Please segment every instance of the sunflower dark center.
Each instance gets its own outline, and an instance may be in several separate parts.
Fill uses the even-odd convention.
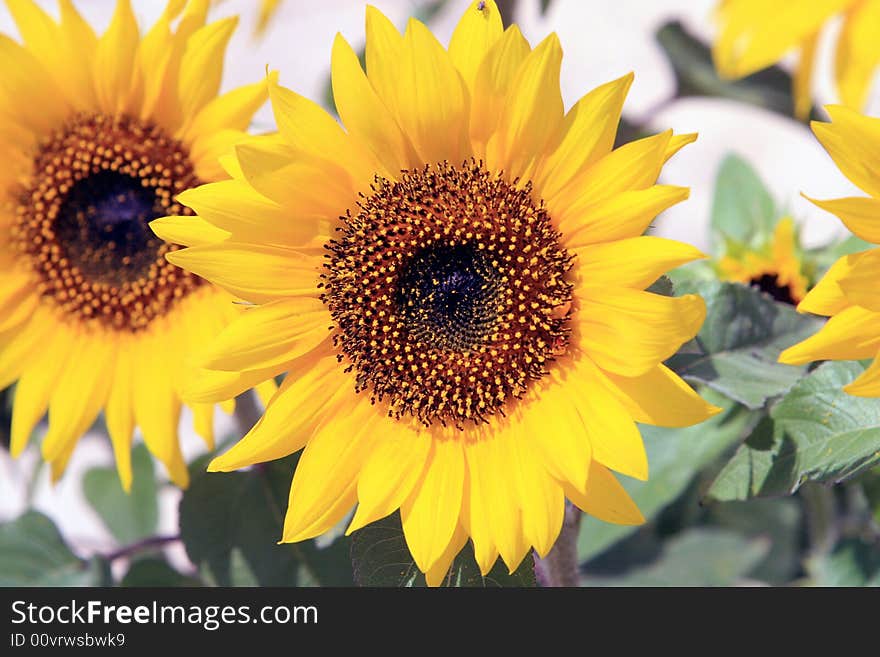
[[[150,265],[155,262],[162,243],[150,230],[148,223],[161,215],[162,208],[153,189],[142,185],[139,179],[112,171],[106,170],[75,182],[60,207],[55,227],[57,239],[65,245],[69,260],[92,280],[115,284],[134,281],[148,273]]]
[[[749,284],[754,287],[769,295],[776,301],[793,305],[797,305],[793,297],[790,286],[779,284],[778,276],[774,274],[764,274],[759,277],[754,278],[750,280]]]
[[[69,314],[88,321],[97,320],[112,329],[134,331],[144,329],[202,283],[200,279],[165,262],[165,253],[177,247],[164,243],[150,231],[149,222],[161,216],[191,213],[173,200],[178,193],[199,183],[185,148],[156,126],[125,116],[86,115],[78,117],[46,139],[36,151],[30,185],[22,191],[13,230],[13,239],[37,276],[37,290]]]
[[[486,253],[479,252],[472,243],[452,246],[443,244],[430,246],[414,255],[406,265],[399,278],[396,302],[412,338],[435,343],[447,349],[466,352],[480,345],[490,334],[497,317],[497,303],[502,295],[500,282],[502,275],[492,264]]]
[[[541,204],[533,200],[530,185],[514,185],[471,161],[458,168],[444,163],[402,173],[398,182],[377,178],[371,194],[360,200],[358,213],[344,215],[340,237],[328,243],[323,299],[334,319],[333,338],[342,358],[347,358],[354,372],[357,390],[367,392],[374,402],[386,401],[392,417],[414,416],[427,425],[435,421],[463,428],[465,422],[484,422],[523,395],[531,384],[547,374],[550,363],[568,347],[572,285],[566,280],[571,261]]]

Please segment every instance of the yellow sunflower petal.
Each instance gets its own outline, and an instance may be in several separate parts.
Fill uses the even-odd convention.
[[[285,518],[282,542],[295,542],[319,535],[337,523],[356,502],[356,487],[359,473],[376,439],[374,433],[370,431],[373,421],[380,417],[368,399],[361,399],[348,414],[335,416],[329,419],[309,441],[299,460],[293,479],[287,513]]]
[[[880,359],[875,357],[870,366],[852,382],[844,387],[843,390],[851,395],[863,397],[876,397],[880,396]]]
[[[0,79],[0,115],[4,116],[4,122],[15,122],[32,134],[48,134],[64,121],[70,112],[70,105],[44,68],[30,52],[5,35],[0,34],[0,70],[4,71]],[[39,113],[28,109],[34,107],[41,107]]]
[[[873,249],[864,253],[858,259],[850,259],[850,269],[845,276],[838,280],[838,285],[849,302],[875,312],[880,310],[880,294],[877,289],[877,282],[880,275],[880,250]]]
[[[97,45],[94,62],[94,80],[97,100],[102,111],[112,115],[122,110],[127,102],[132,84],[135,57],[139,42],[139,28],[129,0],[118,0],[110,26],[107,31],[100,39]]]
[[[669,297],[623,288],[596,287],[585,285],[576,290],[580,305],[574,320],[577,324],[578,342],[596,364],[606,370],[626,376],[638,376],[644,374],[674,353],[681,344],[694,337],[705,319],[706,308],[703,300],[695,295]]]
[[[94,42],[91,38],[79,43],[72,42],[67,31],[53,20],[31,0],[7,0],[7,5],[27,47],[51,75],[59,88],[63,90],[65,98],[79,111],[90,109],[93,98],[92,82],[88,66]],[[71,11],[76,12],[67,2],[67,21],[73,20]]]
[[[468,476],[468,498],[466,502],[474,549],[478,564],[487,565],[487,555],[495,545],[511,572],[517,568],[528,548],[524,540],[517,490],[510,477],[513,446],[508,431],[498,434],[492,435],[488,432],[465,443],[464,450]]]
[[[569,240],[567,246],[577,257],[575,269],[580,280],[597,285],[605,284],[642,289],[650,285],[666,272],[688,262],[707,257],[700,251],[691,245],[673,240],[651,236],[641,236],[632,238],[578,248],[576,243]]]
[[[620,193],[635,190],[644,190],[654,185],[661,170],[673,131],[669,131],[628,143],[614,150],[577,176],[555,196],[544,198],[552,215],[563,227],[569,218],[581,214],[585,209],[610,199]]]
[[[721,409],[707,402],[676,374],[664,365],[660,364],[643,375],[634,377],[625,377],[609,372],[603,372],[603,382],[607,381],[609,389],[629,411],[636,422],[667,427],[684,427],[699,423],[718,413]]]
[[[566,115],[562,129],[563,138],[545,161],[535,179],[536,189],[541,196],[553,197],[576,176],[612,150],[616,136],[623,104],[634,77],[631,73],[598,87],[581,98]]]
[[[194,119],[205,106],[217,96],[221,84],[225,54],[228,43],[238,23],[237,17],[231,17],[214,22],[199,29],[188,40],[181,66],[178,85],[183,117]],[[185,122],[182,130],[184,134],[189,126]]]
[[[320,292],[318,288],[321,260],[287,248],[228,242],[222,244],[198,246],[168,253],[166,257],[172,263],[189,270],[221,286],[234,295],[259,303],[269,302],[281,297],[309,296],[318,297]]]
[[[453,65],[449,55],[424,24],[414,19],[409,22],[404,38],[404,44],[398,79],[395,89],[397,96],[393,104],[401,127],[409,137],[415,150],[422,162],[435,163],[446,160],[457,163],[471,155],[468,137],[468,94],[460,75]]]
[[[21,328],[25,322],[31,320],[37,307],[40,303],[40,297],[34,293],[32,278],[25,274],[18,275],[10,274],[4,276],[5,280],[0,281],[0,335],[14,331]]]
[[[158,335],[145,338],[136,357],[136,365],[134,370],[133,393],[135,420],[143,435],[144,441],[148,448],[165,466],[174,483],[184,489],[188,484],[188,473],[185,467],[181,468],[183,460],[177,434],[181,405],[174,389],[174,372],[170,366],[174,361],[174,354],[168,354],[168,344],[163,344]]]
[[[527,408],[522,411],[523,432],[534,442],[535,448],[548,472],[559,481],[567,481],[573,486],[583,490],[586,485],[592,453],[590,441],[587,437],[582,418],[577,409],[577,405],[563,386],[551,384],[539,392],[537,398],[540,404],[534,412]]]
[[[126,492],[130,491],[132,480],[131,453],[132,437],[134,428],[133,391],[133,382],[134,376],[132,360],[130,353],[132,346],[127,340],[122,340],[117,351],[114,372],[105,410],[105,421],[113,448],[119,476],[123,488]]]
[[[511,474],[522,506],[522,525],[524,536],[541,557],[545,557],[556,541],[563,523],[565,502],[563,488],[548,472],[542,464],[542,458],[535,448],[533,437],[524,432],[525,427],[517,421],[514,430],[510,433],[513,453],[513,469]]]
[[[202,366],[213,370],[245,372],[251,370],[265,369],[290,362],[312,351],[322,342],[328,339],[331,319],[324,304],[318,299],[306,297],[282,299],[248,309],[220,333],[200,356],[199,361]]]
[[[399,170],[415,167],[418,161],[411,143],[368,80],[354,51],[341,35],[337,35],[333,47],[331,69],[333,94],[337,110],[348,131],[366,144],[390,176],[396,176]]]
[[[214,459],[209,465],[208,471],[232,471],[252,464],[284,457],[301,449],[310,437],[310,430],[325,418],[332,417],[340,408],[337,402],[352,402],[355,398],[354,388],[344,375],[335,355],[331,354],[319,359],[304,358],[292,365],[291,369],[280,388],[267,405],[268,411],[250,431],[228,451]]]
[[[491,48],[478,68],[474,83],[471,102],[470,133],[471,140],[474,144],[475,154],[484,157],[486,145],[492,134],[496,131],[507,94],[522,64],[531,51],[530,47],[517,26],[513,25],[506,30],[502,36]]]
[[[487,150],[487,163],[490,168],[504,171],[511,177],[522,175],[537,158],[543,155],[544,149],[562,125],[564,110],[559,80],[562,52],[558,38],[552,33],[526,57],[512,82],[502,108],[497,131],[490,141]]]
[[[17,383],[12,414],[10,451],[13,456],[19,456],[24,449],[36,425],[44,415],[55,387],[64,371],[71,353],[75,346],[74,337],[67,329],[54,327],[53,340],[39,343],[39,348],[28,353],[28,364]]]
[[[220,158],[233,153],[236,146],[249,140],[249,134],[240,130],[224,129],[212,133],[200,136],[193,141],[190,150],[190,158],[193,163],[196,175],[202,180],[218,180],[226,177]]]
[[[812,84],[815,56],[820,34],[816,33],[806,38],[802,44],[796,69],[793,78],[793,88],[795,116],[803,120],[809,117],[812,106]]]
[[[57,322],[52,314],[38,308],[32,320],[18,330],[13,332],[8,341],[4,341],[3,347],[0,351],[0,390],[9,387],[22,373],[27,367],[33,354],[41,352],[47,336],[57,329]]]
[[[298,94],[277,84],[274,78],[270,77],[267,82],[273,111],[279,132],[291,148],[318,158],[329,158],[345,167],[354,179],[370,182],[375,171],[374,160],[367,150],[359,147],[342,129],[338,123],[320,106]]]
[[[627,408],[603,385],[601,371],[587,359],[582,359],[575,371],[570,372],[564,384],[583,421],[587,436],[590,442],[592,459],[617,472],[642,480],[648,480],[648,462],[642,438]]]
[[[193,372],[191,377],[182,387],[180,391],[181,397],[189,403],[219,403],[234,399],[238,395],[284,372],[284,366],[276,368],[270,368],[266,370],[254,370],[246,372],[226,372],[203,369]]]
[[[261,195],[248,184],[240,180],[230,180],[209,184],[185,191],[178,196],[179,202],[193,209],[200,218],[233,235],[237,241],[262,242],[292,245],[305,245],[316,240],[323,242],[330,236],[329,221],[315,215],[308,217],[293,217],[287,208]],[[175,243],[189,245],[189,242],[179,241]]]
[[[428,431],[417,431],[399,430],[393,433],[389,432],[379,437],[360,474],[357,487],[358,497],[358,508],[345,534],[349,534],[370,523],[385,517],[398,509],[409,496],[424,470],[432,442]]]
[[[860,258],[870,252],[869,251],[842,256],[836,261],[817,284],[807,294],[797,307],[798,311],[827,316],[835,315],[851,305],[840,286],[840,281],[846,278]]]
[[[417,483],[409,498],[401,505],[401,519],[406,542],[416,563],[423,572],[428,571],[443,555],[453,536],[459,521],[461,510],[466,468],[461,444],[456,440],[441,440],[435,439],[421,481]]]
[[[259,144],[252,140],[236,145],[235,149],[245,179],[259,193],[285,207],[291,221],[304,217],[336,218],[348,208],[353,206],[357,192],[354,181],[342,166],[317,158],[297,156],[291,157],[272,146],[265,148],[266,144]]]
[[[880,52],[877,48],[877,30],[880,23],[880,3],[873,1],[852,3],[846,14],[838,40],[835,56],[835,73],[837,85],[842,101],[848,106],[855,108],[863,108],[868,98],[868,93],[880,61]]]
[[[880,199],[865,197],[854,197],[820,201],[804,196],[819,207],[839,217],[849,230],[862,239],[876,244],[880,243]]]
[[[816,136],[845,176],[864,191],[876,197],[880,197],[880,178],[875,174],[880,168],[880,151],[874,146],[880,142],[880,119],[863,116],[855,111],[842,106],[827,106],[826,110],[832,118],[832,123],[811,122],[811,126]]]
[[[779,358],[779,362],[794,365],[804,364],[817,360],[849,360],[871,358],[880,350],[880,313],[857,307],[850,307],[840,312],[830,319],[819,332],[803,341],[783,351]]]
[[[477,70],[491,48],[503,34],[503,27],[500,12],[494,0],[490,0],[483,2],[473,2],[464,13],[453,33],[449,43],[449,56],[461,75],[472,94],[473,92]]]
[[[215,445],[214,426],[214,416],[215,404],[192,404],[191,408],[193,415],[193,429],[204,441],[209,450],[213,450]]]
[[[170,243],[187,246],[196,246],[212,244],[226,240],[231,234],[209,223],[199,216],[167,216],[150,222],[150,227],[157,236]]]
[[[392,113],[396,114],[397,110],[396,102],[397,98],[396,87],[399,81],[403,49],[403,38],[387,17],[374,7],[368,5],[366,9],[366,35],[365,60],[368,79],[382,100]]]
[[[49,461],[56,460],[71,442],[77,440],[92,424],[105,404],[113,380],[105,374],[115,368],[116,343],[109,336],[99,334],[78,337],[68,362],[55,383],[49,402],[49,429],[42,443],[43,457]]]
[[[583,511],[601,520],[615,524],[628,525],[636,525],[644,523],[645,519],[629,495],[608,468],[595,462],[591,466],[586,494],[568,485],[564,485],[566,496]]]
[[[254,115],[266,101],[268,97],[267,82],[261,82],[239,87],[208,101],[193,119],[187,130],[183,133],[182,138],[187,143],[194,141],[201,135],[207,135],[224,130],[246,131]],[[271,73],[270,80],[278,73]]]
[[[430,569],[425,572],[426,581],[429,587],[436,587],[442,584],[455,558],[462,549],[466,543],[468,538],[466,531],[459,525],[458,525],[448,545],[441,556]]]
[[[726,0],[720,4],[717,16],[721,27],[721,33],[713,48],[713,57],[720,73],[727,77],[741,77],[757,71],[777,62],[788,51],[816,32],[823,23],[850,4],[853,0],[813,0],[806,5],[786,2],[768,3],[758,0]]]

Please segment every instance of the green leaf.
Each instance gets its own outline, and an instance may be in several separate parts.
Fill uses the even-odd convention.
[[[56,586],[60,587],[101,585],[103,580],[102,565],[98,561],[86,562],[75,555],[66,544],[52,520],[38,511],[28,511],[17,519],[0,525],[0,586]]]
[[[734,445],[747,430],[752,414],[726,400],[710,398],[712,402],[726,407],[726,411],[701,424],[684,428],[671,429],[644,425],[640,427],[648,456],[650,475],[646,482],[621,477],[621,483],[632,497],[647,520],[650,520],[682,494],[700,470]],[[581,561],[587,561],[639,529],[638,527],[610,524],[585,515],[582,520],[578,540],[578,554]]]
[[[198,587],[203,585],[199,579],[185,575],[177,571],[163,558],[151,556],[134,560],[119,584],[123,587]]]
[[[874,543],[858,538],[850,538],[840,542],[831,554],[819,556],[808,560],[807,567],[813,585],[827,587],[847,587],[880,586],[880,544],[875,539]]]
[[[797,382],[806,370],[806,366],[794,366],[777,363],[781,350],[812,335],[821,324],[816,318],[799,314],[789,305],[776,302],[756,289],[738,284],[715,282],[694,282],[691,290],[686,284],[676,288],[678,293],[695,292],[704,297],[707,307],[706,319],[697,337],[698,353],[680,353],[670,359],[667,364],[690,383],[704,384],[751,409],[761,408],[769,398],[784,394]]]
[[[864,371],[864,366],[854,362],[826,362],[796,384],[785,398],[775,405],[718,476],[707,495],[716,500],[738,500],[768,496],[793,494],[804,482],[836,483],[847,479],[880,462],[880,407],[875,399],[852,397],[841,389]]]
[[[321,585],[351,585],[351,568],[347,558],[339,559],[340,552],[347,552],[346,548],[330,552],[331,548],[322,551],[326,563],[318,564],[318,550],[311,541],[292,544],[276,544],[281,536],[289,489],[297,458],[293,456],[261,465],[244,472],[220,473],[206,473],[203,460],[191,467],[192,480],[190,487],[184,492],[180,506],[180,523],[181,537],[190,560],[205,574],[204,580],[229,587],[244,577],[241,563],[245,563],[260,586],[294,586],[299,584],[299,574],[304,567]]]
[[[231,551],[230,560],[230,585],[234,587],[255,587],[259,586],[259,581],[247,561],[244,555],[240,549],[235,548]]]
[[[730,99],[773,111],[789,117],[794,117],[794,105],[791,76],[781,68],[774,66],[737,80],[722,79],[718,74],[713,63],[710,49],[703,43],[688,33],[680,22],[674,21],[663,25],[655,36],[673,69],[676,81],[678,97],[705,96]],[[811,118],[820,118],[815,109],[811,113]]]
[[[674,287],[671,279],[667,276],[663,275],[649,287],[648,287],[646,291],[663,296],[672,297],[675,293]]]
[[[800,552],[804,529],[801,508],[798,500],[792,498],[753,499],[747,502],[726,502],[713,504],[709,510],[708,519],[712,524],[727,530],[733,530],[749,538],[763,537],[769,539],[771,548],[765,559],[755,569],[751,575],[756,579],[774,585],[785,585],[797,576],[801,569],[801,556]]]
[[[395,514],[371,524],[352,534],[351,555],[355,581],[359,586],[380,587],[426,587],[425,580],[411,556],[402,531],[399,514]],[[514,573],[510,574],[500,559],[484,578],[473,558],[472,546],[469,541],[451,566],[443,585],[449,587],[536,587],[533,558],[529,553]]]
[[[587,575],[581,579],[584,586],[631,586],[654,587],[663,586],[690,587],[729,586],[737,583],[754,569],[765,557],[770,547],[768,539],[748,539],[736,533],[717,529],[700,528],[689,530],[667,541],[657,559],[647,565],[633,568],[622,575],[614,577],[599,577]]]
[[[156,533],[158,524],[158,513],[157,490],[153,461],[151,456],[145,445],[139,444],[132,451],[132,465],[133,479],[130,493],[126,493],[122,488],[116,468],[98,467],[86,472],[83,479],[83,491],[86,498],[116,540],[123,545],[135,542]]]
[[[727,239],[756,247],[765,242],[772,233],[778,216],[774,201],[764,184],[751,166],[744,160],[735,154],[728,154],[722,162],[716,178],[711,217],[712,236],[715,250],[724,245]]]

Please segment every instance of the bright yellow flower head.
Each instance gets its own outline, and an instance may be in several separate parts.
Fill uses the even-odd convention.
[[[157,240],[147,223],[158,216],[190,213],[173,199],[186,188],[225,177],[216,159],[243,137],[252,115],[266,100],[266,83],[250,85],[218,97],[225,49],[237,20],[228,19],[205,25],[208,1],[172,0],[157,23],[142,39],[128,0],[119,0],[110,28],[99,39],[68,0],[61,0],[58,23],[30,0],[6,0],[25,43],[0,35],[0,151],[0,264],[0,389],[17,381],[12,426],[12,453],[21,453],[33,429],[48,408],[50,425],[41,448],[56,477],[60,476],[78,440],[103,408],[124,487],[131,482],[130,448],[135,425],[139,426],[149,449],[164,463],[175,483],[186,485],[187,475],[176,430],[181,407],[178,390],[189,374],[180,364],[194,347],[213,337],[236,312],[227,293],[169,265],[163,256],[175,247]],[[213,405],[193,405],[197,431],[211,444]],[[171,221],[184,227],[191,217],[180,217]]]
[[[758,250],[747,249],[734,253],[730,252],[718,260],[717,266],[720,277],[724,280],[740,282],[757,287],[779,301],[797,304],[805,295],[809,281],[803,272],[803,264],[799,252],[794,221],[789,217],[785,217],[777,223],[771,243],[766,248]]]
[[[807,118],[811,107],[811,87],[815,53],[821,29],[831,18],[843,14],[843,26],[838,39],[835,56],[835,75],[840,98],[846,105],[859,109],[866,103],[871,83],[880,61],[880,49],[877,44],[880,21],[880,0],[811,0],[807,2],[788,0],[721,0],[716,14],[720,32],[713,49],[713,57],[721,75],[733,78],[743,77],[778,62],[787,53],[796,49],[800,54],[794,78],[795,109],[798,117]]]
[[[688,189],[655,184],[665,160],[695,137],[667,132],[612,150],[621,109],[632,75],[598,87],[564,115],[559,79],[562,51],[554,34],[532,49],[515,26],[503,31],[498,9],[490,0],[470,5],[445,50],[422,23],[412,20],[402,36],[378,10],[367,8],[366,75],[350,45],[338,35],[332,50],[332,86],[342,125],[312,102],[270,82],[270,94],[281,135],[241,144],[226,165],[236,180],[200,187],[179,197],[203,220],[187,229],[192,246],[167,258],[255,304],[203,354],[208,372],[188,393],[202,403],[228,394],[223,379],[237,374],[258,381],[287,371],[287,377],[257,427],[209,467],[223,472],[304,450],[294,477],[282,541],[302,541],[330,529],[357,503],[350,532],[400,509],[404,533],[415,560],[432,585],[438,583],[469,536],[484,574],[500,555],[513,571],[532,546],[546,555],[561,529],[565,496],[589,513],[614,523],[640,523],[643,518],[611,471],[645,480],[649,471],[636,422],[678,427],[700,422],[716,411],[661,363],[698,332],[706,309],[699,296],[671,298],[642,291],[668,269],[703,256],[692,246],[642,234],[660,211],[687,198]],[[164,235],[166,220],[152,223]]]
[[[880,348],[880,289],[877,284],[880,279],[880,248],[840,257],[798,306],[798,310],[831,317],[824,327],[815,335],[783,352],[779,361],[791,364],[800,364],[818,360],[845,360],[874,358],[873,364],[858,378],[843,389],[854,396],[880,397],[880,361],[876,357]],[[818,206],[839,217],[854,234],[871,243],[880,244],[880,119],[866,117],[845,107],[834,106],[826,108],[832,119],[831,123],[812,122],[813,131],[845,176],[871,196],[822,201],[810,200]]]

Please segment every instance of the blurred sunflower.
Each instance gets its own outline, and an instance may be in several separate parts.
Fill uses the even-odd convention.
[[[786,217],[778,221],[771,241],[762,248],[754,250],[728,240],[725,255],[719,259],[716,265],[720,279],[744,283],[758,288],[778,301],[795,305],[801,301],[806,293],[809,281],[804,272],[804,265],[796,229],[792,218]]]
[[[259,14],[257,24],[255,30],[257,35],[262,35],[266,30],[269,24],[276,13],[281,3],[281,0],[261,0],[259,10]]]
[[[740,78],[776,63],[788,52],[798,50],[799,58],[793,81],[796,115],[802,119],[808,116],[812,105],[811,90],[815,53],[821,29],[834,17],[842,14],[843,24],[837,42],[835,56],[835,77],[839,95],[844,104],[859,109],[866,103],[872,80],[880,62],[880,51],[877,47],[878,26],[880,22],[880,0],[813,0],[806,2],[751,0],[720,0],[716,14],[720,32],[713,49],[714,60],[720,74],[732,78]]]
[[[270,95],[280,132],[278,138],[257,138],[236,148],[235,180],[207,185],[179,196],[204,220],[178,233],[193,247],[167,254],[168,259],[255,304],[202,355],[207,374],[184,394],[203,403],[228,395],[222,377],[288,374],[261,421],[242,441],[210,464],[211,471],[232,470],[304,449],[294,476],[282,541],[300,541],[327,531],[358,503],[349,533],[400,509],[404,533],[414,559],[432,585],[438,584],[469,536],[484,574],[500,555],[512,572],[533,545],[544,556],[561,530],[565,497],[590,514],[614,523],[641,523],[643,518],[611,470],[645,480],[649,465],[635,421],[674,427],[700,422],[717,411],[661,363],[698,332],[706,306],[698,296],[671,298],[642,291],[668,269],[703,256],[692,246],[642,234],[657,213],[689,196],[686,188],[655,184],[665,160],[696,137],[666,132],[611,150],[630,75],[590,91],[564,116],[558,76],[563,53],[554,34],[532,49],[515,26],[503,31],[497,7],[489,0],[468,7],[446,51],[421,22],[411,20],[403,36],[374,8],[366,8],[366,75],[350,45],[338,35],[332,50],[332,87],[344,129],[318,105],[270,81]],[[167,219],[151,224],[164,236]]]
[[[30,0],[6,0],[25,43],[0,35],[0,142],[5,157],[0,168],[0,261],[4,273],[0,290],[0,389],[17,381],[12,424],[12,453],[18,455],[48,407],[49,427],[41,447],[55,478],[60,476],[78,440],[104,408],[121,481],[127,489],[131,482],[130,449],[134,426],[139,425],[148,448],[163,462],[174,482],[185,487],[188,478],[177,435],[181,403],[177,390],[189,374],[181,364],[193,347],[214,336],[236,313],[228,294],[166,263],[164,255],[177,248],[154,237],[147,223],[160,215],[181,215],[169,223],[184,226],[197,220],[173,198],[186,188],[225,177],[216,158],[242,138],[253,113],[266,101],[265,81],[218,96],[226,45],[237,24],[234,18],[205,25],[208,1],[171,0],[157,23],[141,40],[129,0],[119,0],[109,30],[99,39],[68,0],[61,0],[58,23]],[[213,405],[193,405],[196,430],[212,444]]]
[[[880,278],[880,248],[840,257],[798,306],[798,310],[831,317],[818,333],[784,351],[779,358],[782,363],[801,364],[817,360],[845,360],[874,358],[873,365],[844,389],[853,396],[880,397],[880,362],[876,357],[880,348],[880,292],[876,283]],[[812,127],[815,134],[845,176],[868,194],[869,198],[855,197],[823,201],[811,200],[819,207],[839,217],[850,231],[862,239],[875,244],[880,243],[880,149],[880,119],[866,117],[842,106],[826,107],[832,123],[813,122]]]

